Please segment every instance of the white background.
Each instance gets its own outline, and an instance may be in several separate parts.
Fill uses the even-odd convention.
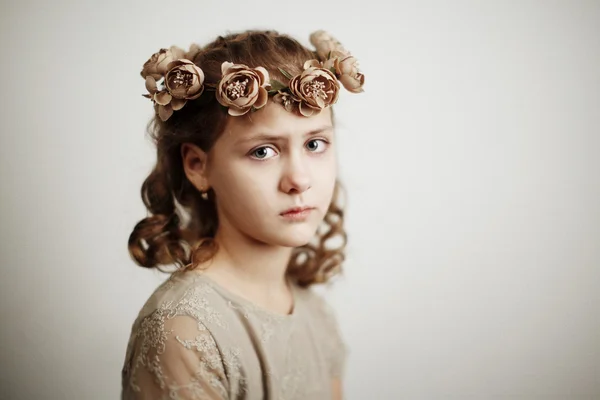
[[[600,60],[600,3],[596,1],[517,1],[393,2],[388,0],[350,1],[166,1],[107,2],[103,1],[1,2],[1,42],[0,174],[1,178],[0,391],[1,399],[116,399],[120,392],[120,372],[131,324],[143,302],[164,276],[133,265],[125,244],[134,224],[146,215],[138,191],[154,163],[153,149],[144,128],[153,111],[139,73],[144,62],[161,47],[203,44],[221,34],[251,28],[273,28],[293,35],[308,45],[308,34],[317,29],[326,28],[357,56],[367,79],[363,96],[342,92],[337,108],[341,176],[348,188],[349,200],[346,221],[350,239],[344,277],[325,292],[335,308],[351,352],[344,384],[347,399],[600,399]]]

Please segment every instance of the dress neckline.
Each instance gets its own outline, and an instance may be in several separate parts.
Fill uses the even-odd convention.
[[[197,272],[195,274],[226,298],[250,310],[255,311],[272,318],[283,320],[291,320],[295,318],[298,313],[299,302],[299,298],[296,285],[288,278],[287,281],[291,291],[293,304],[291,312],[287,314],[284,314],[270,310],[258,305],[250,300],[229,290],[208,276],[201,272]],[[192,273],[195,271],[187,271]]]

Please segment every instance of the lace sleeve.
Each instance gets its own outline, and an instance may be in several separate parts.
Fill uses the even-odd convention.
[[[211,334],[203,324],[188,316],[176,316],[172,318],[154,314],[142,322],[140,329],[135,357],[132,361],[128,395],[123,396],[124,399],[224,399],[228,397],[227,388],[227,380],[222,360],[216,344]]]

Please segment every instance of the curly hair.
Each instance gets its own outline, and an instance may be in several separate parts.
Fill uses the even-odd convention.
[[[130,255],[138,265],[167,272],[162,266],[175,265],[177,270],[190,270],[211,259],[217,252],[218,246],[214,238],[219,225],[214,192],[210,188],[207,200],[201,199],[201,194],[185,176],[180,148],[183,143],[192,143],[208,153],[223,132],[227,118],[227,111],[216,101],[214,96],[203,96],[190,102],[167,121],[162,121],[156,116],[148,122],[147,130],[157,149],[157,162],[141,188],[142,200],[150,215],[138,222],[129,237],[128,246]],[[274,31],[247,31],[220,37],[203,48],[193,45],[187,57],[203,70],[207,84],[216,84],[221,77],[221,64],[226,61],[243,64],[253,67],[262,66],[276,79],[285,81],[279,67],[293,74],[300,73],[305,61],[315,57],[315,52],[308,49],[291,37]],[[341,265],[345,258],[344,250],[347,242],[347,235],[343,227],[344,213],[340,198],[344,189],[340,181],[336,180],[333,197],[326,214],[313,239],[308,244],[294,248],[285,273],[300,286],[306,287],[312,284],[326,282],[333,276],[341,272]],[[338,238],[342,241],[335,246],[331,246],[331,241]]]

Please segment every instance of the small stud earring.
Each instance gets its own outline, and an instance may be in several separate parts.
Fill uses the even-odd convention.
[[[204,200],[208,200],[208,193],[203,191],[205,189],[201,188],[200,187],[201,194],[201,198]]]

